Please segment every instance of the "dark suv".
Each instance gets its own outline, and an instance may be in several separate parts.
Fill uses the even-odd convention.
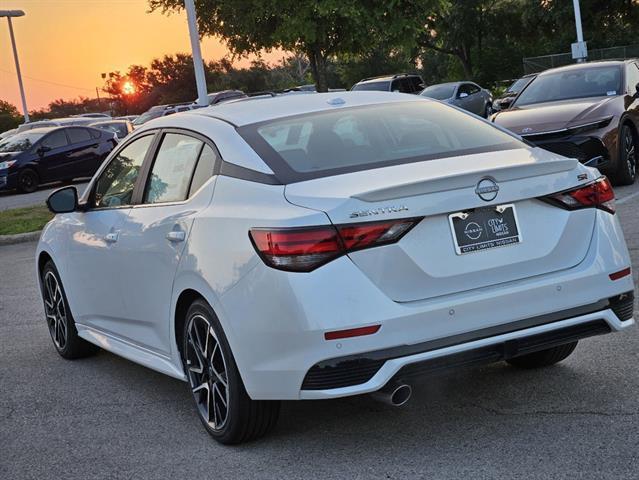
[[[71,180],[75,178],[92,176],[117,143],[114,132],[85,127],[73,126],[65,127],[39,128],[16,134],[0,142],[0,189],[16,189],[27,193],[35,191],[40,183]]]
[[[396,74],[396,75],[367,78],[360,81],[351,88],[351,91],[381,91],[396,92],[418,94],[424,89],[424,82],[421,76],[414,74]]]

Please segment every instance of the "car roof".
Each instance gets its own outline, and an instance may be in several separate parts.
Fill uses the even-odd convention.
[[[372,77],[365,78],[356,83],[360,84],[367,83],[371,82],[390,81],[399,78],[421,77],[417,74],[401,73],[402,74],[387,75]]]
[[[217,118],[236,126],[240,126],[302,114],[333,110],[337,108],[344,108],[397,102],[420,101],[432,101],[424,97],[408,94],[372,91],[356,91],[354,92],[338,92],[320,93],[312,95],[286,95],[260,99],[260,102],[250,101],[226,102],[213,106],[191,111],[190,114]]]
[[[111,119],[113,120],[109,120],[99,121],[93,122],[88,125],[86,125],[90,127],[96,125],[100,125],[118,123],[126,123],[130,121],[126,119]]]
[[[473,83],[471,82],[459,81],[456,81],[452,82],[446,82],[430,85],[425,88],[427,88],[435,86],[439,86],[456,85],[463,83]]]
[[[64,128],[60,126],[54,126],[50,127],[44,127],[36,128],[20,132],[20,134],[45,133],[46,133],[62,128]]]
[[[583,63],[577,63],[555,68],[549,69],[542,72],[537,75],[544,75],[549,73],[553,73],[567,71],[584,69],[585,68],[593,68],[611,66],[621,66],[626,64],[638,60],[633,58],[634,59],[620,60],[609,60],[595,61]]]

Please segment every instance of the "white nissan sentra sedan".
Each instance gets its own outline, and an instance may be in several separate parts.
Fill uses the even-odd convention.
[[[340,92],[229,103],[150,121],[114,149],[79,199],[75,187],[65,187],[49,196],[48,207],[58,215],[45,227],[37,251],[37,265],[46,316],[54,346],[63,358],[79,358],[95,352],[98,347],[189,383],[199,416],[208,432],[221,443],[236,443],[262,436],[274,426],[279,413],[279,400],[326,399],[368,393],[397,406],[411,397],[411,379],[451,367],[503,360],[518,368],[545,367],[567,358],[582,338],[626,329],[633,324],[633,284],[628,253],[615,211],[612,186],[597,170],[533,146],[475,116],[423,97],[379,92]]]

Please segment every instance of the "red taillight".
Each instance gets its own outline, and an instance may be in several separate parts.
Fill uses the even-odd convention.
[[[609,275],[609,278],[613,281],[615,281],[631,274],[631,269],[632,268],[628,267],[624,269],[613,273]]]
[[[284,229],[252,229],[250,233],[254,246],[266,264],[275,268],[292,271],[309,271],[343,254],[342,244],[333,225],[321,227],[311,227]]]
[[[396,242],[421,220],[421,218],[413,218],[378,222],[370,222],[346,225],[290,228],[268,229],[261,228],[251,229],[249,235],[258,253],[266,264],[274,268],[290,271],[308,272],[338,257],[353,251]]]
[[[352,251],[385,244],[396,242],[412,228],[421,219],[413,219],[415,218],[380,222],[376,222],[342,225],[337,227],[340,236],[347,251]]]
[[[347,338],[353,338],[351,337],[370,335],[375,333],[380,330],[381,325],[374,325],[372,326],[362,327],[344,330],[325,332],[325,340],[333,340]]]
[[[571,210],[596,207],[614,214],[615,212],[614,197],[614,192],[608,179],[604,175],[593,182],[575,189],[563,192],[547,197],[547,200],[558,204],[564,208]]]

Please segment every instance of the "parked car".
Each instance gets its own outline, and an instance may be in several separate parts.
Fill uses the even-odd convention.
[[[74,127],[53,127],[34,129],[26,132],[18,133],[0,142],[0,189],[16,189],[21,192],[28,193],[35,191],[39,184],[57,181],[68,181],[74,178],[92,176],[115,145],[114,133],[92,128]]]
[[[135,121],[139,116],[140,115],[124,115],[126,116],[122,116],[114,117],[114,120],[127,120],[131,122]]]
[[[136,118],[132,123],[133,127],[137,128],[150,120],[177,113],[192,110],[200,107],[191,102],[186,102],[188,103],[162,105],[154,106]]]
[[[56,118],[51,121],[60,126],[87,126],[92,123],[96,122],[96,119],[91,117],[68,117],[64,118]]]
[[[27,123],[24,123],[18,126],[17,131],[19,133],[28,131],[33,129],[57,126],[61,126],[59,122],[52,120],[42,120],[40,121],[35,121]]]
[[[102,121],[89,124],[91,127],[105,130],[113,132],[116,136],[118,140],[121,140],[133,131],[133,127],[130,121],[126,120],[110,120],[108,121]]]
[[[377,398],[398,406],[411,396],[410,378],[451,367],[502,360],[523,368],[550,366],[570,355],[580,338],[628,329],[634,324],[631,262],[613,204],[614,193],[607,179],[594,169],[530,145],[518,137],[448,105],[416,96],[392,96],[378,91],[337,94],[294,95],[235,102],[157,119],[138,129],[110,155],[79,199],[75,187],[66,187],[49,196],[48,205],[57,215],[44,229],[35,255],[46,317],[54,348],[67,360],[88,355],[100,347],[188,383],[203,427],[221,443],[237,443],[261,436],[276,424],[281,400],[326,399],[375,392]]]
[[[536,73],[524,75],[524,76],[514,81],[501,96],[493,101],[493,111],[503,110],[509,108],[512,102],[519,93],[539,74]]]
[[[350,91],[381,91],[407,93],[417,94],[423,90],[424,86],[423,79],[418,75],[405,73],[401,74],[366,78],[353,85]]]
[[[639,67],[636,60],[595,62],[571,65],[541,72],[516,98],[510,109],[499,112],[492,118],[495,123],[512,131],[541,147],[568,157],[576,158],[581,162],[592,162],[618,184],[632,184],[636,178],[639,117]]]
[[[452,82],[433,85],[426,88],[421,92],[422,96],[440,100],[476,114],[488,118],[492,113],[492,106],[493,102],[492,95],[488,90],[484,89],[475,83],[466,81]]]
[[[2,140],[11,136],[19,132],[17,128],[14,128],[0,133],[0,140]]]
[[[233,99],[241,98],[245,98],[247,95],[243,92],[239,90],[225,90],[217,92],[207,94],[208,98],[209,105],[214,105]]]
[[[72,115],[72,117],[81,117],[97,119],[109,119],[113,118],[109,115],[104,113],[81,113],[83,114]]]

